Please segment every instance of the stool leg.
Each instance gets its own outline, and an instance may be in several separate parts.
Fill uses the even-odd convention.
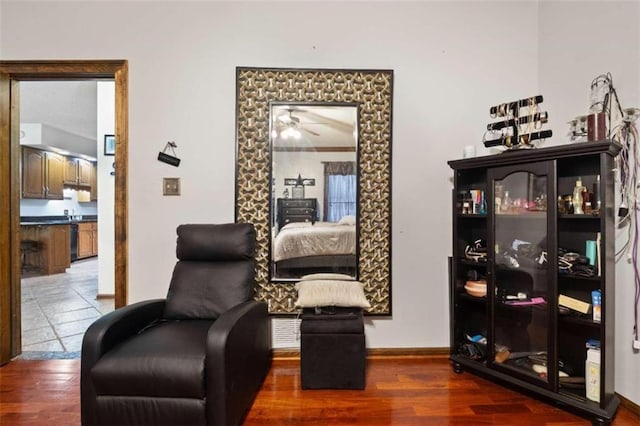
[[[39,242],[26,241],[21,243],[21,273],[29,272],[33,270],[38,272],[40,269],[40,258],[41,254]],[[36,258],[35,265],[33,260],[34,256]]]

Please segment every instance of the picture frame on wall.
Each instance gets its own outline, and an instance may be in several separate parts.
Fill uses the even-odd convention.
[[[293,186],[292,189],[292,198],[297,199],[304,199],[305,197],[305,193],[304,186],[300,185],[298,186]]]
[[[114,156],[115,154],[115,135],[105,135],[104,138],[104,155]]]

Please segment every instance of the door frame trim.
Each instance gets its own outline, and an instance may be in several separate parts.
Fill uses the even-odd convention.
[[[116,308],[127,305],[128,275],[128,185],[128,62],[124,60],[30,60],[26,61],[0,61],[0,207],[2,211],[0,217],[0,366],[21,352],[21,319],[19,231],[20,197],[18,90],[18,81],[94,80],[107,79],[115,81],[115,134],[116,138],[114,216],[115,284],[114,288]]]

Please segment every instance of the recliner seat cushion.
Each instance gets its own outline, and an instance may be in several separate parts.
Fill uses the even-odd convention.
[[[97,395],[198,398],[205,398],[204,378],[205,372],[205,357],[207,333],[214,321],[192,320],[190,321],[167,321],[151,327],[132,338],[125,341],[104,355],[90,371]]]

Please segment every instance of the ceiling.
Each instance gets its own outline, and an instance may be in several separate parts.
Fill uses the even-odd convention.
[[[97,81],[21,81],[20,86],[20,121],[24,130],[29,131],[31,124],[42,127],[42,146],[55,147],[74,153],[97,157]],[[273,138],[274,149],[287,150],[317,150],[334,151],[355,150],[356,144],[357,107],[351,106],[314,105],[295,104],[286,105],[272,105],[272,129],[281,130],[286,124],[287,118],[292,117],[295,125],[300,131],[300,138],[286,140],[280,137]]]
[[[42,144],[49,147],[56,147],[69,151],[96,157],[97,149],[97,81],[20,81],[20,123],[39,124],[52,131],[42,132],[43,137]]]
[[[289,126],[297,128],[300,132],[300,139],[291,138],[285,139],[280,136],[272,135],[274,149],[290,150],[301,149],[333,150],[337,151],[350,150],[355,150],[356,144],[356,136],[357,108],[353,106],[307,105],[293,105],[274,105],[271,112],[272,120],[272,130],[279,132]]]

